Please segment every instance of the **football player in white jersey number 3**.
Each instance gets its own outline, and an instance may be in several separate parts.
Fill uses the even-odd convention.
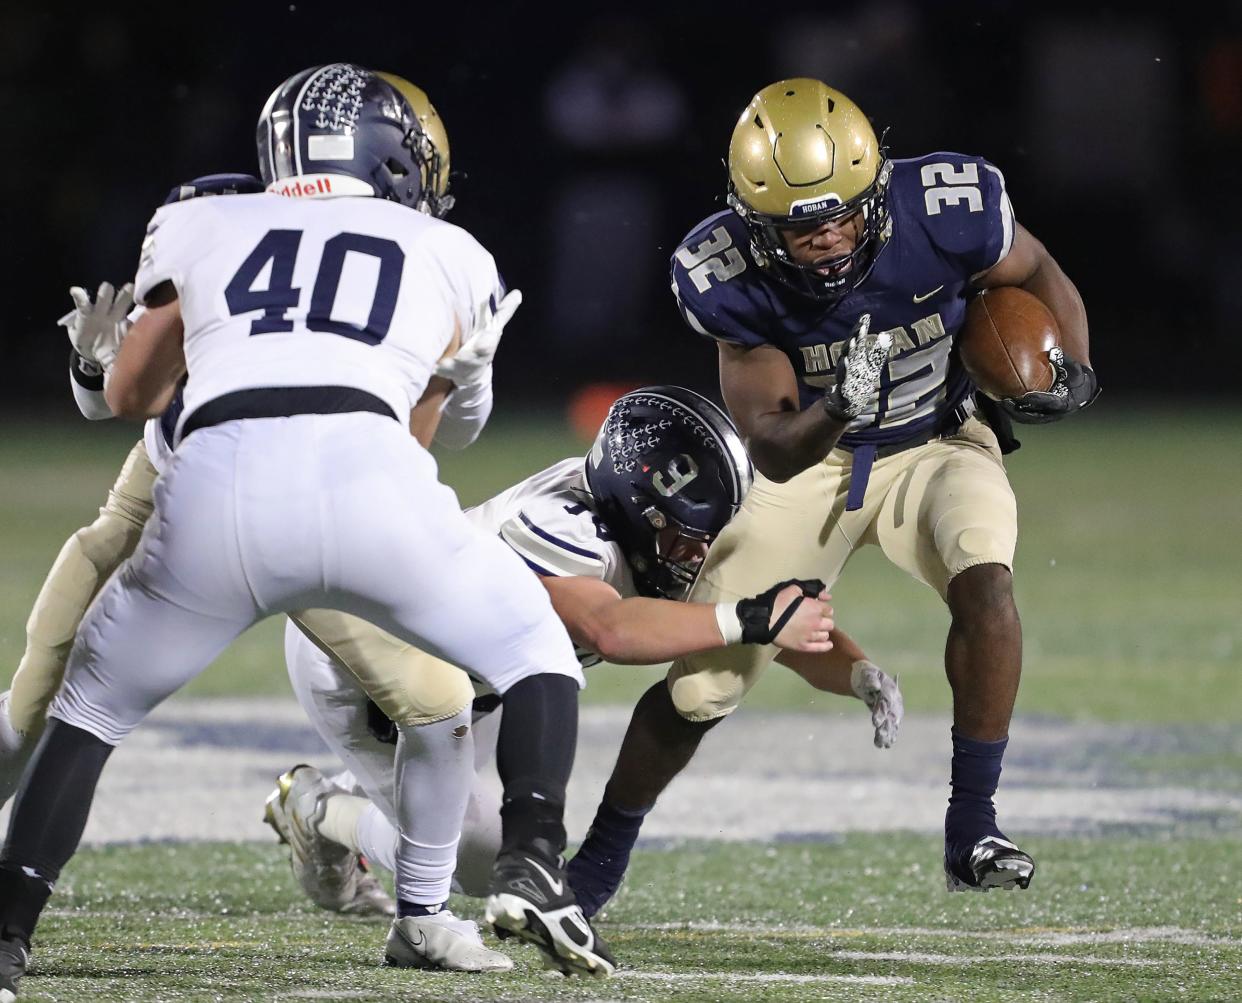
[[[433,459],[409,434],[432,427],[441,401],[427,387],[437,361],[454,350],[482,309],[487,324],[500,324],[517,302],[500,303],[494,262],[466,232],[413,208],[419,201],[418,126],[410,106],[390,84],[358,66],[334,64],[300,72],[274,91],[259,121],[265,181],[284,180],[304,192],[345,198],[282,198],[267,194],[192,200],[157,210],[143,247],[134,294],[146,308],[123,343],[104,393],[120,417],[144,418],[164,411],[182,375],[189,375],[175,452],[155,487],[156,508],[133,556],[103,588],[81,625],[45,731],[20,788],[0,865],[0,935],[6,965],[0,999],[14,998],[33,930],[62,868],[77,848],[100,773],[112,749],[160,702],[199,673],[240,633],[265,616],[316,606],[353,613],[468,670],[500,694],[505,711],[496,750],[504,791],[502,851],[494,868],[487,913],[497,928],[533,941],[564,971],[608,975],[615,962],[574,901],[562,863],[564,793],[574,751],[581,668],[545,591],[509,547],[472,529],[449,490],[438,483]],[[396,803],[404,799],[399,765]]]
[[[715,607],[683,601],[709,545],[736,512],[752,483],[752,468],[740,436],[726,415],[706,398],[680,387],[658,386],[633,391],[614,402],[588,456],[562,460],[470,510],[466,516],[482,530],[505,541],[539,575],[586,668],[602,661],[648,664],[733,643],[758,642],[757,632],[739,626],[734,602]],[[446,897],[450,873],[466,895],[485,895],[489,870],[501,844],[494,786],[475,771],[492,757],[500,712],[492,695],[475,697],[460,670],[398,642],[356,632],[348,644],[326,647],[291,623],[286,631],[286,657],[293,690],[326,744],[341,758],[369,800],[332,785],[312,766],[297,766],[284,775],[268,801],[268,820],[291,846],[295,874],[314,902],[336,911],[357,907],[348,874],[357,854],[391,869],[399,840],[394,830],[392,733],[358,683],[368,661],[403,660],[437,701],[425,708],[419,755],[404,764],[406,781],[421,792],[427,807],[401,837],[428,848],[443,848],[440,901]],[[877,747],[892,746],[901,717],[903,700],[895,681],[874,665],[845,633],[833,627],[831,652],[806,652],[796,618],[774,638],[782,661],[818,689],[859,697],[871,708]],[[461,943],[434,959],[442,967],[472,968],[503,963]],[[623,870],[630,851],[593,840],[585,853],[611,858],[595,862]],[[591,915],[603,904],[596,887],[574,885],[579,904]],[[779,596],[771,611],[784,614],[800,586],[781,583],[769,590]],[[461,811],[447,810],[473,784],[461,833]],[[747,598],[743,609],[760,608],[763,629],[768,629],[767,603]],[[570,861],[570,878],[582,860]]]

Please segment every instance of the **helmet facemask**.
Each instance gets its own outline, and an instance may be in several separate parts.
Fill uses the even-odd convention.
[[[874,182],[849,201],[803,212],[795,205],[792,214],[779,216],[760,213],[745,205],[731,180],[726,201],[746,224],[751,240],[751,252],[757,264],[787,287],[800,294],[829,303],[836,302],[862,283],[867,277],[883,243],[892,229],[887,195],[892,162],[882,159]],[[787,228],[816,227],[828,223],[847,219],[861,213],[863,224],[854,247],[849,253],[817,263],[802,264],[794,259],[781,230]]]
[[[652,597],[681,601],[686,598],[700,571],[708,547],[714,538],[714,534],[684,524],[662,511],[656,505],[650,505],[642,511],[642,516],[652,531],[646,541],[651,544],[630,554],[629,559],[636,583],[642,593]],[[642,499],[635,495],[634,502],[641,503]]]

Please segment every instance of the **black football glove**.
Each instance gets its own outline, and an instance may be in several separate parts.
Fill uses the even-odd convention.
[[[817,598],[825,589],[824,583],[818,579],[806,580],[791,579],[779,583],[757,596],[739,601],[736,607],[736,612],[743,629],[742,643],[771,645],[801,604],[803,598]],[[778,593],[789,585],[799,585],[804,595],[790,603],[775,624],[770,623]]]
[[[999,402],[1004,411],[1015,421],[1025,424],[1042,424],[1056,421],[1085,408],[1095,401],[1101,391],[1094,370],[1078,362],[1066,355],[1059,345],[1049,350],[1049,359],[1055,371],[1054,381],[1048,391],[1040,392],[1033,391],[1016,398],[1006,398]]]

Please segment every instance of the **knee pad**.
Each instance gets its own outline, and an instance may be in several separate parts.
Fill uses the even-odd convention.
[[[688,721],[704,722],[728,715],[735,710],[745,691],[742,679],[730,673],[698,672],[678,677],[670,682],[670,693],[673,705],[679,714]]]
[[[407,647],[382,673],[385,682],[379,694],[372,694],[372,699],[397,726],[417,726],[435,723],[458,715],[473,703],[474,690],[469,678],[461,669],[412,647]]]

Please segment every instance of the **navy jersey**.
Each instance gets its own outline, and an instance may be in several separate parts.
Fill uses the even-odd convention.
[[[746,226],[734,211],[719,212],[699,224],[678,247],[672,258],[672,287],[685,320],[698,333],[739,346],[771,345],[785,352],[798,376],[801,408],[809,407],[833,384],[836,364],[861,314],[871,313],[871,331],[889,331],[894,337],[894,350],[870,405],[848,428],[841,442],[850,447],[896,443],[925,433],[966,400],[973,388],[950,349],[964,319],[971,279],[999,262],[1011,248],[1015,222],[1000,171],[981,158],[943,152],[894,162],[889,187],[891,230],[863,284],[830,305],[796,293],[759,269],[752,256]]]

